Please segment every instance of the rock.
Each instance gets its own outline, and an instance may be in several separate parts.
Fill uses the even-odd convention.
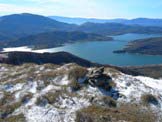
[[[98,68],[93,70],[88,74],[87,79],[89,84],[94,87],[98,87],[106,89],[109,89],[109,84],[112,80],[113,79],[109,76],[105,74],[104,73],[104,68],[102,67],[100,68]]]

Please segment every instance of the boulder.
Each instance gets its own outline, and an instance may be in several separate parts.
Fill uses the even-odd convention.
[[[96,87],[105,88],[103,89],[109,88],[109,84],[112,80],[113,79],[109,76],[105,74],[104,73],[104,69],[102,66],[101,68],[97,68],[91,71],[87,76],[87,80],[88,84],[89,84],[94,87]]]

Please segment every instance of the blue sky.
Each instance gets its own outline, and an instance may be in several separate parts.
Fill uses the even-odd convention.
[[[39,14],[47,16],[52,15],[64,16],[73,17],[77,17],[96,18],[103,18],[107,19],[118,18],[128,18],[128,19],[141,17],[154,18],[162,18],[162,0],[0,0],[0,13],[1,17],[3,15],[17,13],[30,13]]]

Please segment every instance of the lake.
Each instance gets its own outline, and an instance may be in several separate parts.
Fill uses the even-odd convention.
[[[129,53],[121,54],[116,54],[112,52],[115,50],[119,50],[123,48],[129,41],[132,41],[138,39],[142,39],[152,37],[157,37],[162,36],[162,35],[157,35],[139,34],[124,34],[126,35],[113,36],[114,40],[112,41],[94,41],[84,42],[80,42],[73,44],[66,44],[65,46],[54,48],[49,49],[37,50],[34,52],[41,52],[39,53],[46,52],[54,52],[65,51],[71,53],[80,57],[91,61],[94,62],[102,64],[108,64],[120,66],[124,66],[141,65],[158,64],[162,64],[162,56],[154,56],[135,54],[127,54]],[[17,48],[9,48],[4,50],[7,51],[18,51],[20,50],[25,51],[31,51],[31,49],[26,47],[21,48],[21,47]]]

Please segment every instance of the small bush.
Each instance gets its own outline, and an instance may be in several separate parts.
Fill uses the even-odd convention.
[[[68,74],[69,74],[69,79],[73,79],[78,80],[80,78],[86,77],[85,76],[87,73],[88,72],[86,68],[79,66],[75,66],[71,69],[70,70]]]
[[[108,91],[109,91],[113,88],[116,87],[116,86],[115,82],[111,81],[110,81],[101,88],[103,88]]]
[[[80,90],[82,86],[81,85],[78,81],[74,80],[72,80],[70,84],[70,89],[71,87],[72,91],[76,91]]]
[[[77,110],[76,117],[76,122],[119,122],[117,121],[126,122],[155,122],[157,121],[157,117],[156,116],[153,112],[152,110],[148,109],[144,109],[140,106],[138,105],[126,104],[116,108],[109,108],[101,107],[93,105],[86,108],[82,109],[78,111]]]
[[[19,114],[19,115],[12,116],[4,119],[0,119],[0,122],[26,122],[26,120],[23,114]]]
[[[90,106],[87,108],[85,108],[79,111],[77,111],[76,116],[76,122],[110,122],[112,121],[108,121],[111,119],[109,115],[107,114],[109,111],[109,109],[101,108],[103,107],[94,106]]]
[[[9,103],[14,100],[14,98],[12,94],[8,92],[4,92],[3,98],[1,99],[0,100],[0,106],[2,106],[8,103]]]
[[[15,110],[21,106],[21,102],[17,102],[10,105],[7,105],[3,106],[0,108],[0,112],[1,118],[5,118],[10,114],[12,114]]]
[[[57,65],[48,63],[43,65],[45,68],[46,69],[55,69],[59,66]]]
[[[112,98],[108,96],[106,96],[102,98],[102,100],[106,106],[111,107],[116,107],[117,105],[116,101]]]
[[[158,105],[159,104],[157,98],[151,94],[146,94],[142,96],[141,97],[142,102],[144,105],[155,104],[153,105]]]
[[[49,104],[53,104],[60,95],[62,93],[59,91],[55,91],[57,92],[49,92],[47,93],[43,96],[46,100],[47,98],[47,100]]]
[[[65,72],[67,71],[61,70],[53,70],[55,71],[50,71],[42,73],[37,76],[37,80],[41,80],[46,81],[45,84],[46,85],[48,85],[50,82],[51,81],[58,76],[63,76],[68,73]]]
[[[38,99],[37,97],[36,105],[43,107],[47,105],[46,104],[48,103],[48,100],[43,97],[39,97]]]
[[[26,95],[22,97],[21,102],[24,104],[28,102],[33,96],[33,94],[31,93],[30,93],[26,94]]]

